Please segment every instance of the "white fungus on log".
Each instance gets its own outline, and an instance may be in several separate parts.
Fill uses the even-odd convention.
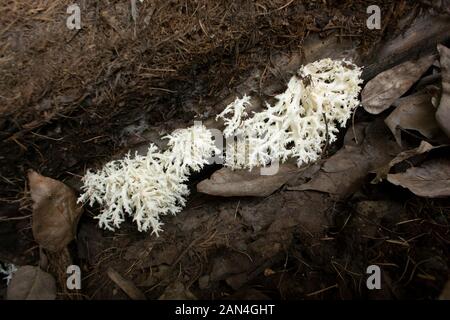
[[[335,141],[339,126],[343,128],[359,103],[358,96],[360,91],[361,77],[361,69],[349,61],[324,59],[304,66],[290,79],[285,92],[276,96],[276,102],[273,106],[267,103],[264,111],[249,115],[245,109],[251,106],[250,98],[246,96],[236,100],[225,108],[217,117],[223,119],[225,123],[224,135],[227,139],[225,165],[233,169],[263,167],[274,161],[284,161],[292,157],[296,158],[298,166],[318,159],[326,143]],[[83,178],[82,193],[78,202],[98,203],[102,208],[97,218],[101,227],[111,230],[119,227],[127,215],[132,217],[140,231],[151,231],[157,235],[162,229],[161,216],[178,213],[184,207],[189,190],[186,183],[191,172],[201,170],[213,155],[223,151],[216,148],[212,133],[202,125],[195,125],[185,129],[179,129],[168,136],[168,148],[164,153],[151,143],[145,156],[136,154],[133,158],[128,154],[122,159],[109,162],[101,170],[94,172],[89,169]]]

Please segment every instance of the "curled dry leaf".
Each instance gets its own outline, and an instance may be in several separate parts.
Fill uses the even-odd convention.
[[[396,100],[408,91],[408,90],[433,63],[435,59],[435,55],[428,55],[414,61],[408,61],[394,67],[379,74],[368,82],[362,91],[361,96],[361,101],[363,106],[366,111],[372,114],[379,114],[391,106],[395,100]]]
[[[54,300],[56,297],[56,283],[53,276],[43,271],[39,267],[33,266],[21,266],[15,273],[7,289],[7,300]]]
[[[77,199],[72,189],[61,182],[41,175],[31,170],[28,175],[31,194],[33,202],[33,221],[32,225],[33,235],[36,241],[44,248],[50,251],[59,251],[65,248],[69,242],[75,238],[77,225],[82,212],[82,207],[77,204]]]
[[[419,132],[427,138],[431,139],[437,135],[440,130],[435,118],[435,109],[431,102],[431,96],[426,93],[419,93],[400,99],[397,107],[385,120],[386,124],[392,132],[399,146],[402,146],[401,133],[402,129],[415,130]]]
[[[440,60],[442,76],[442,93],[439,106],[436,115],[436,119],[438,123],[447,136],[450,137],[450,49],[442,45],[438,45],[438,49],[440,56]]]
[[[255,168],[250,171],[246,170],[236,170],[234,171],[229,168],[225,167],[213,173],[210,179],[202,180],[197,186],[197,191],[211,195],[227,197],[238,196],[251,196],[264,197],[269,195],[278,189],[290,179],[294,173],[298,172],[302,170],[291,164],[280,164],[278,172],[273,175],[261,175],[260,168]]]
[[[419,167],[411,167],[402,173],[392,174],[388,174],[387,179],[390,182],[408,189],[418,196],[435,198],[436,197],[445,197],[450,196],[450,159],[433,159],[424,163]]]
[[[376,177],[372,181],[373,184],[377,183],[381,181],[386,178],[390,170],[393,166],[406,160],[414,156],[422,154],[428,152],[433,149],[442,147],[444,146],[437,146],[435,147],[423,140],[420,145],[416,148],[410,150],[404,151],[400,153],[386,165],[379,168],[376,172]]]

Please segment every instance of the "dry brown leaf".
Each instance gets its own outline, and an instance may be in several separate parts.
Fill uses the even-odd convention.
[[[391,168],[395,165],[414,156],[422,154],[434,149],[444,147],[442,146],[437,146],[435,147],[423,140],[420,145],[416,148],[399,153],[394,159],[390,161],[387,165],[383,166],[376,171],[376,177],[372,181],[373,184],[377,183],[381,181],[386,178]]]
[[[408,91],[408,90],[433,63],[435,59],[435,55],[428,55],[414,61],[408,61],[394,67],[379,74],[368,82],[362,91],[361,96],[363,106],[366,111],[372,114],[378,114],[390,107],[392,103]]]
[[[123,277],[115,270],[111,267],[110,266],[107,270],[107,274],[112,281],[130,297],[130,299],[135,300],[146,300],[146,298],[143,292],[136,287],[133,282]]]
[[[360,187],[368,173],[390,161],[400,150],[400,149],[394,141],[389,140],[389,134],[382,121],[376,121],[369,124],[360,124],[355,128],[355,132],[358,132],[357,137],[358,143],[352,142],[353,130],[349,129],[345,138],[344,146],[326,161],[318,173],[308,182],[289,190],[312,190],[326,192],[338,197],[345,197],[356,191]]]
[[[53,276],[43,271],[39,267],[33,266],[22,266],[15,272],[7,290],[7,300],[54,300],[56,297],[56,283]]]
[[[442,77],[442,93],[439,106],[436,115],[436,119],[438,123],[447,136],[450,137],[450,49],[442,45],[438,45],[438,49],[440,56],[440,61]]]
[[[399,100],[397,108],[385,119],[385,123],[390,129],[399,145],[402,146],[401,133],[402,129],[415,130],[419,132],[424,136],[430,139],[436,136],[440,130],[435,118],[435,109],[431,102],[431,96],[425,93],[421,93],[409,96],[408,96]]]
[[[69,242],[75,238],[77,225],[82,212],[82,207],[77,204],[77,199],[73,190],[61,182],[41,175],[31,170],[28,174],[31,195],[33,202],[33,221],[32,228],[34,238],[42,247],[51,251],[59,251],[65,248]]]
[[[290,179],[294,173],[299,172],[300,169],[291,164],[280,164],[278,172],[274,175],[261,175],[260,168],[256,168],[250,171],[246,170],[236,170],[234,171],[229,168],[225,167],[213,173],[210,179],[202,180],[197,186],[197,191],[210,195],[227,197],[238,196],[251,196],[264,197],[269,195],[278,189]]]
[[[390,182],[408,189],[418,196],[435,198],[436,197],[445,197],[450,196],[450,159],[433,159],[424,163],[419,167],[414,167],[407,169],[405,173],[388,174],[387,179]]]

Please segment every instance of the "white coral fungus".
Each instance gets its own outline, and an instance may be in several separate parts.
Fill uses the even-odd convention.
[[[217,118],[223,118],[226,127],[223,133],[227,139],[226,160],[225,164],[233,169],[265,166],[274,161],[284,161],[291,157],[296,157],[298,166],[318,159],[325,143],[335,141],[339,126],[345,126],[353,111],[359,104],[358,95],[360,91],[361,77],[361,69],[350,62],[327,59],[323,59],[300,68],[297,74],[290,79],[285,92],[276,96],[276,102],[273,106],[267,103],[264,111],[248,115],[246,108],[251,106],[250,97],[246,96],[231,103]],[[146,156],[136,155],[132,158],[129,153],[124,159],[109,162],[100,170],[96,172],[88,171],[84,177],[80,202],[99,203],[102,208],[97,218],[101,227],[112,230],[119,228],[126,215],[132,216],[140,231],[150,230],[157,235],[161,228],[160,216],[178,213],[185,204],[185,198],[189,192],[186,182],[191,171],[199,171],[213,154],[222,152],[216,149],[211,132],[202,125],[195,125],[189,128],[177,130],[168,136],[168,149],[162,153],[153,143],[149,148]]]
[[[127,213],[136,223],[139,231],[146,231],[150,230],[157,235],[161,230],[162,223],[159,218],[163,215],[178,213],[185,204],[185,198],[189,193],[186,183],[190,171],[198,171],[205,165],[216,150],[211,132],[203,126],[195,125],[189,128],[177,130],[171,135],[167,136],[169,149],[161,153],[155,145],[150,145],[146,156],[136,155],[132,158],[128,153],[124,159],[111,161],[100,170],[96,172],[88,171],[83,178],[82,194],[78,201],[82,202],[89,201],[91,206],[96,202],[102,206],[101,212],[97,217],[100,226],[110,230],[120,227]]]
[[[324,59],[301,67],[297,74],[290,79],[286,91],[276,96],[277,102],[272,106],[267,103],[264,111],[253,114],[249,119],[244,107],[251,104],[248,96],[236,100],[225,108],[225,110],[216,117],[224,119],[226,127],[224,133],[227,138],[227,150],[226,165],[234,169],[264,166],[273,161],[284,161],[291,157],[296,157],[298,166],[318,159],[325,143],[335,141],[338,130],[337,125],[344,126],[354,110],[359,104],[358,95],[360,91],[361,77],[361,69],[349,62],[328,59]]]
[[[2,279],[6,280],[7,285],[9,285],[14,273],[17,271],[17,267],[13,264],[9,263],[4,263],[5,267],[2,267],[2,265],[0,262],[0,273],[6,276]]]

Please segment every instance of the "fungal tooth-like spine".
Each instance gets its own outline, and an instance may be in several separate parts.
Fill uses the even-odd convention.
[[[243,119],[247,114],[245,108],[251,105],[248,96],[236,100],[228,106],[218,117],[223,119],[226,126],[225,136],[231,140],[232,135],[241,136],[241,148],[235,148],[236,144],[227,143],[227,150],[226,165],[233,169],[250,168],[257,166],[265,166],[271,162],[280,160],[284,162],[290,157],[296,157],[298,166],[316,160],[320,157],[324,143],[335,141],[339,126],[344,127],[355,108],[359,105],[358,95],[360,91],[361,77],[361,69],[350,62],[343,60],[324,59],[299,68],[298,75],[293,76],[288,83],[286,91],[276,96],[276,103],[272,106],[266,103],[266,110],[253,114],[250,118]],[[247,141],[243,145],[242,140]]]
[[[216,116],[216,121],[220,118],[224,119],[225,128],[223,133],[225,137],[235,136],[239,134],[239,130],[242,124],[243,118],[247,117],[246,107],[251,106],[250,97],[245,94],[241,99],[237,99],[232,103],[225,108],[220,114]],[[229,119],[224,116],[228,114],[232,114],[232,118]]]
[[[159,218],[164,215],[178,213],[186,203],[185,197],[190,193],[186,183],[190,171],[198,171],[205,165],[214,152],[218,152],[214,145],[211,132],[203,126],[195,125],[189,128],[177,130],[171,135],[167,136],[169,148],[164,152],[160,152],[156,146],[151,143],[145,156],[136,154],[133,158],[129,153],[122,159],[109,162],[100,170],[96,172],[88,171],[83,178],[82,194],[78,200],[80,202],[89,202],[91,206],[96,202],[102,206],[100,214],[95,218],[99,220],[99,226],[109,230],[119,229],[127,214],[131,216],[137,225],[139,231],[146,231],[150,230],[157,235],[161,230],[162,223]]]

